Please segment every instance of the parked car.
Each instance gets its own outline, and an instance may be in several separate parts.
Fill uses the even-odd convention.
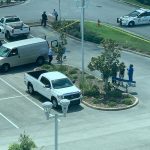
[[[150,24],[150,11],[149,9],[145,9],[142,8],[138,9],[134,11],[127,15],[123,16],[119,18],[117,18],[117,23],[118,23],[122,26],[127,26],[132,27],[136,25],[146,24]]]
[[[13,37],[20,36],[25,35],[23,36],[28,36],[30,32],[30,27],[27,25],[23,23],[19,17],[15,16],[4,16],[6,17],[2,17],[0,20],[0,26],[4,26],[3,27],[5,30],[5,36],[8,40],[9,39]]]
[[[39,93],[50,100],[53,104],[53,107],[57,108],[60,103],[60,102],[62,99],[66,99],[70,100],[70,105],[79,105],[82,97],[80,89],[78,89],[68,77],[60,72],[56,71],[50,72],[48,72],[44,70],[40,70],[36,71],[32,71],[25,73],[24,77],[24,81],[30,94],[34,94],[34,92],[38,92]]]
[[[33,63],[37,63],[37,65],[42,65],[47,58],[48,60],[48,52],[49,48],[48,43],[47,41],[41,38],[29,38],[31,39],[27,39],[13,42],[3,44],[0,48],[0,68],[5,72],[6,72],[11,68],[9,67],[13,67],[26,64]]]

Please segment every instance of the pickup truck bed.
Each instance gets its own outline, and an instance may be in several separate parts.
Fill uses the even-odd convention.
[[[40,70],[36,71],[31,71],[26,74],[28,74],[33,77],[37,79],[38,79],[40,75],[47,72],[46,70]]]

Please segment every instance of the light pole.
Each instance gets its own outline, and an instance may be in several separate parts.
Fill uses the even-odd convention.
[[[58,150],[58,118],[64,116],[65,118],[68,110],[68,107],[70,103],[70,101],[66,99],[64,99],[60,101],[60,104],[62,108],[63,114],[53,114],[55,115],[51,114],[51,110],[53,105],[51,102],[44,102],[42,105],[44,109],[45,114],[48,121],[50,118],[54,118],[55,120],[55,150]]]
[[[87,0],[76,0],[77,6],[77,7],[81,9],[81,18],[80,22],[81,36],[81,44],[82,58],[82,67],[81,65],[82,69],[82,77],[81,77],[83,89],[82,88],[84,94],[84,11],[86,6]]]
[[[60,0],[59,1],[59,19],[61,22],[61,4]]]

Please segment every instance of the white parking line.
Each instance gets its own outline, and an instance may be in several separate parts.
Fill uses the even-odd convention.
[[[8,99],[12,99],[22,97],[24,96],[13,96],[13,97],[1,98],[0,97],[0,101],[7,100]]]
[[[3,118],[4,118],[16,128],[19,129],[19,127],[11,121],[5,116],[1,113],[0,114]]]
[[[33,101],[21,92],[14,87],[4,80],[5,79],[0,78],[0,80],[6,84],[20,94],[29,101],[42,110],[44,110],[44,109]]]

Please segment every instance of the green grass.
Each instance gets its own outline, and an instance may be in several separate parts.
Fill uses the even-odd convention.
[[[150,9],[150,6],[142,4],[139,2],[135,0],[123,0],[132,4],[133,4],[137,5],[141,7]]]
[[[114,28],[110,27],[112,26],[107,26],[103,24],[99,25],[101,26],[99,28],[96,23],[92,22],[85,22],[85,30],[88,30],[97,34],[99,34],[99,36],[104,38],[107,39],[111,39],[115,41],[120,45],[123,47],[129,48],[129,49],[137,51],[142,53],[149,54],[150,56],[150,40],[146,40],[142,38],[140,38],[136,36],[134,36],[117,28],[118,29]]]

